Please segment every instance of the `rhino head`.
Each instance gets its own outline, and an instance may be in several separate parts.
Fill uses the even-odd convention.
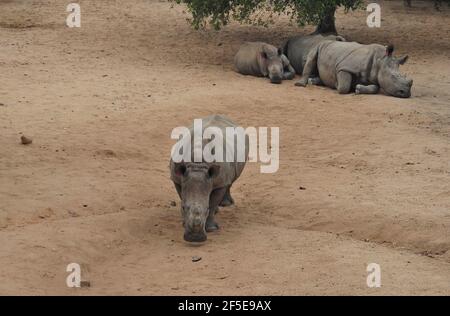
[[[275,84],[279,84],[283,81],[284,66],[282,58],[282,50],[279,48],[275,54],[272,51],[266,50],[260,53],[261,65],[263,65],[264,71],[262,73],[269,77],[270,81]]]
[[[209,205],[211,192],[213,191],[213,184],[214,180],[218,175],[220,170],[220,166],[212,164],[202,163],[186,163],[182,162],[175,164],[175,173],[180,179],[181,193],[181,211],[183,219],[183,225],[185,230],[184,235],[184,239],[189,242],[203,242],[207,240],[206,229],[206,223],[209,213]]]
[[[414,80],[408,78],[400,73],[399,66],[404,64],[408,59],[408,55],[398,58],[393,56],[394,47],[391,45],[386,48],[386,55],[379,60],[378,69],[377,79],[380,86],[386,93],[395,97],[404,98],[409,98],[411,95],[411,88]]]

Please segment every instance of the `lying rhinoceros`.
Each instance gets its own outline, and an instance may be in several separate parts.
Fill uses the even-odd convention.
[[[297,74],[302,75],[304,66],[306,63],[307,57],[310,51],[317,45],[322,42],[326,40],[339,41],[346,41],[342,36],[332,35],[312,34],[304,36],[303,35],[297,36],[291,38],[286,41],[283,47],[283,54],[286,55]]]
[[[242,45],[235,56],[234,62],[236,70],[243,75],[249,75],[261,77],[268,77],[272,83],[280,83],[284,80],[292,80],[295,76],[295,71],[291,65],[287,57],[283,55],[281,49],[278,49],[274,46],[261,42],[247,42]]]
[[[408,56],[398,58],[393,56],[394,49],[391,45],[387,47],[378,44],[364,45],[354,42],[324,41],[316,46],[308,55],[301,80],[295,84],[298,86],[307,86],[310,75],[317,69],[321,80],[326,86],[337,89],[340,94],[346,94],[354,91],[358,94],[378,94],[380,87],[386,94],[402,98],[407,98],[411,96],[411,89],[413,81],[400,74],[399,65],[403,65],[407,60]]]
[[[210,232],[220,229],[214,218],[219,206],[228,206],[234,204],[234,200],[231,196],[230,191],[232,185],[240,176],[245,166],[248,155],[249,147],[249,138],[245,134],[245,156],[243,160],[237,158],[238,152],[238,139],[234,136],[234,144],[227,142],[226,135],[226,128],[231,127],[236,128],[237,126],[232,120],[220,115],[214,115],[206,118],[202,119],[202,134],[207,127],[214,127],[220,129],[223,135],[223,139],[221,139],[223,146],[223,156],[226,157],[228,151],[235,154],[233,159],[223,159],[224,162],[204,162],[181,162],[177,163],[170,159],[170,165],[171,179],[174,183],[177,191],[181,199],[181,210],[183,219],[184,233],[184,240],[191,242],[204,242],[207,238],[206,232]],[[191,144],[194,144],[194,127],[190,127],[191,139]],[[194,161],[194,145],[191,145],[191,161]],[[210,138],[203,141],[203,148],[212,141]],[[213,141],[218,141],[215,137]],[[234,146],[233,151],[230,146]]]

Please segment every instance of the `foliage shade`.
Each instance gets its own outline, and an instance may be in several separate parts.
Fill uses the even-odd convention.
[[[233,19],[244,23],[267,26],[271,23],[275,15],[286,14],[300,26],[307,24],[311,24],[318,25],[327,16],[334,13],[335,7],[342,7],[346,10],[354,10],[363,7],[364,0],[169,0],[179,4],[184,3],[187,7],[192,16],[191,22],[196,29],[204,27],[209,24],[218,29]],[[438,9],[444,2],[450,4],[450,0],[430,0],[435,2]]]

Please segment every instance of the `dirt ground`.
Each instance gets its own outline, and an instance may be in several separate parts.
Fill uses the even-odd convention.
[[[339,95],[331,89],[320,87],[297,88],[292,81],[273,86],[264,79],[245,77],[234,73],[231,60],[240,43],[249,40],[279,44],[291,35],[311,33],[312,27],[297,28],[282,16],[269,28],[232,24],[219,32],[211,30],[196,31],[191,28],[182,7],[155,0],[81,0],[82,28],[66,28],[66,2],[57,0],[0,1],[0,294],[91,295],[101,294],[228,295],[282,295],[351,294],[450,295],[450,10],[436,11],[426,2],[415,1],[413,9],[403,7],[402,1],[382,1],[382,28],[370,30],[365,24],[367,12],[338,13],[338,31],[348,39],[366,43],[394,43],[398,54],[409,53],[410,61],[401,69],[414,79],[413,98],[399,99],[385,96]],[[168,163],[172,144],[170,133],[174,127],[190,125],[194,118],[223,113],[243,126],[280,126],[280,170],[275,174],[260,174],[258,164],[249,164],[233,190],[236,206],[219,210],[220,232],[209,234],[207,243],[196,247],[183,241],[178,197],[169,178]],[[66,287],[66,266],[73,261],[82,265],[82,279],[92,282],[89,288],[73,289]],[[376,289],[366,287],[367,264],[380,264],[383,287]],[[32,145],[20,145],[21,134],[33,138]],[[193,263],[192,256],[200,256],[203,260]]]

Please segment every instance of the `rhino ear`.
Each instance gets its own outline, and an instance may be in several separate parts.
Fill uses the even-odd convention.
[[[398,61],[400,65],[402,65],[406,63],[409,58],[409,56],[407,55],[404,56],[399,58]]]
[[[210,167],[208,171],[208,174],[210,178],[214,178],[218,176],[220,172],[220,166],[218,165],[214,165],[210,166]]]
[[[181,163],[175,163],[175,174],[180,177],[184,176],[186,172],[187,169],[185,163],[183,162],[179,162]]]
[[[394,46],[391,44],[387,46],[386,49],[386,56],[392,56],[392,55],[394,51]]]

